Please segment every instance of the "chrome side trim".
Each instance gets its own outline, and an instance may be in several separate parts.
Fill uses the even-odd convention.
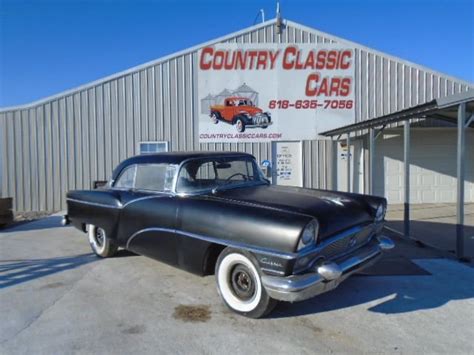
[[[67,198],[67,201],[69,201],[83,204],[95,206],[100,207],[116,209],[122,209],[133,203],[145,200],[156,198],[160,198],[168,196],[173,196],[167,193],[157,193],[155,194],[157,195],[140,197],[130,201],[124,204],[119,204],[119,206],[115,206],[94,202],[84,201],[71,198]]]
[[[146,196],[137,198],[126,203],[122,205],[122,209],[136,202],[139,202],[145,200],[157,198],[162,198],[168,196],[170,196],[170,194],[165,193],[151,192],[157,195],[150,196]],[[148,191],[146,191],[149,193],[152,193]]]
[[[121,209],[123,206],[121,204],[118,206],[107,205],[105,204],[94,202],[84,201],[71,198],[67,198],[67,201],[69,201],[83,204],[90,205],[98,207],[110,208],[115,209]]]
[[[271,269],[266,268],[262,267],[260,267],[260,270],[265,272],[277,274],[284,276],[285,274],[285,272],[283,271]]]
[[[290,260],[296,258],[298,254],[292,253],[280,252],[264,248],[259,247],[251,246],[245,243],[236,242],[213,237],[206,236],[188,232],[176,229],[166,228],[152,227],[140,230],[136,232],[127,240],[126,247],[128,250],[130,245],[134,238],[143,233],[152,231],[169,233],[173,233],[197,239],[209,242],[237,248],[257,253],[286,259]]]

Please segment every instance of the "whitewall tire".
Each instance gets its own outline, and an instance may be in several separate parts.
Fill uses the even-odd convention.
[[[106,233],[105,230],[99,227],[89,224],[87,227],[89,242],[92,250],[97,256],[105,258],[105,257],[109,257],[113,256],[116,252],[119,247],[111,242]]]
[[[240,314],[253,318],[259,318],[269,313],[275,306],[277,301],[269,297],[261,282],[261,278],[257,263],[254,257],[247,252],[237,250],[230,248],[226,248],[219,256],[216,265],[216,271],[215,273],[218,291],[225,304],[232,310]]]
[[[245,130],[245,125],[244,121],[240,118],[236,118],[238,119],[235,122],[236,128],[239,133],[243,133]]]

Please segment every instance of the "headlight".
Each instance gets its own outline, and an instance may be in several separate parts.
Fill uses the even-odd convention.
[[[313,245],[316,243],[319,229],[319,225],[317,221],[315,220],[314,220],[307,224],[307,225],[303,231],[298,244],[298,250],[300,250],[308,246]]]
[[[375,221],[378,222],[382,221],[384,219],[386,211],[386,207],[385,204],[381,203],[377,208],[375,217]]]

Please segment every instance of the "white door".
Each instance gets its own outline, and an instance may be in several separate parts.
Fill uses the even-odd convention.
[[[457,130],[450,128],[429,129],[411,128],[410,174],[410,203],[456,203],[456,164],[457,142]],[[389,203],[396,204],[403,203],[404,185],[403,138],[403,130],[399,129],[385,132],[376,142],[375,180],[374,185],[376,195],[386,196]],[[465,194],[466,202],[474,202],[474,133],[468,131],[466,135],[466,177]]]
[[[351,148],[352,156],[353,156],[351,164],[351,173],[353,185],[352,186],[352,192],[364,194],[364,156],[363,141],[359,139],[351,142],[352,147]]]
[[[359,139],[352,139],[350,142],[350,149],[348,149],[346,145],[346,141],[343,140],[337,143],[337,190],[346,192],[348,191],[347,184],[347,161],[348,151],[350,150],[350,160],[351,188],[351,192],[360,193],[364,193],[364,156],[363,141]]]

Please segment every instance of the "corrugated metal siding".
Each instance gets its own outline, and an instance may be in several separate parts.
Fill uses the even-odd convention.
[[[35,105],[31,108],[0,112],[0,135],[3,131],[1,146],[3,178],[1,182],[4,196],[14,196],[14,208],[19,211],[40,210],[60,210],[65,208],[65,193],[71,189],[90,189],[93,181],[107,179],[116,165],[122,160],[137,153],[137,146],[140,141],[168,140],[170,150],[219,150],[244,151],[254,154],[259,161],[271,158],[271,143],[218,143],[198,144],[198,129],[193,118],[198,117],[197,68],[197,51],[192,51],[141,68]],[[468,89],[467,85],[461,84],[357,46],[355,51],[356,99],[355,121],[364,120],[411,106],[438,97],[456,93]],[[334,145],[330,140],[315,140],[303,142],[304,160],[304,185],[308,187],[331,188],[335,177],[332,168]],[[270,23],[259,28],[228,38],[227,42],[250,43],[325,43],[336,42],[330,35],[288,24],[281,35],[276,34],[274,23]]]
[[[7,141],[6,140],[5,123],[0,117],[0,197],[3,197],[3,181],[4,177],[3,168],[4,170],[3,162],[5,159],[5,154],[6,154],[3,142]]]

